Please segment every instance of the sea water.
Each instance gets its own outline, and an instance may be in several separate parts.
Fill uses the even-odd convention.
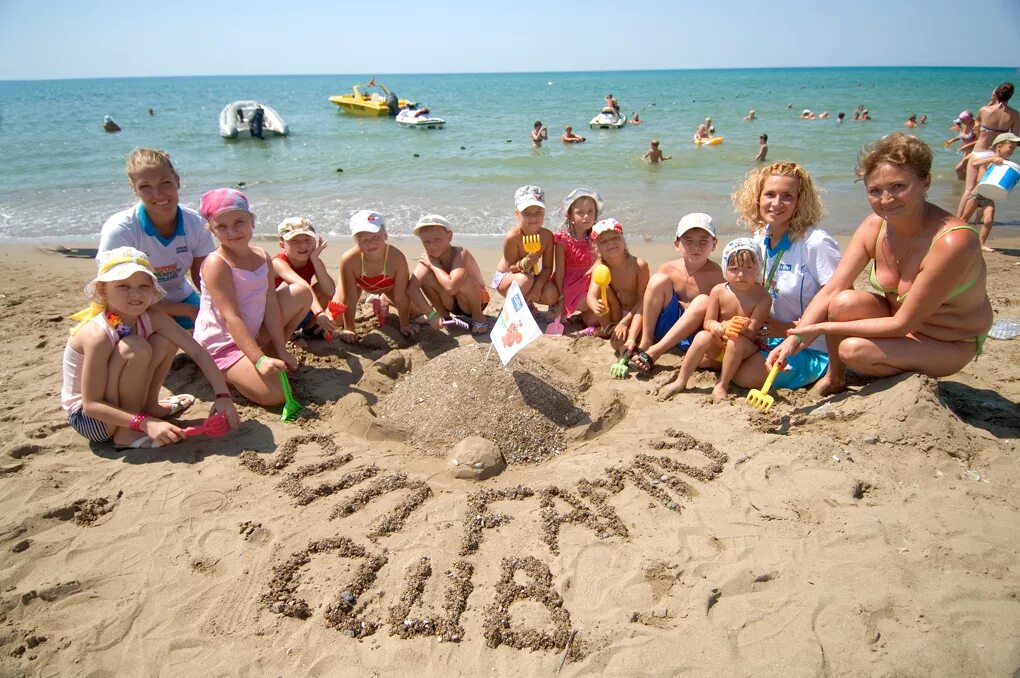
[[[621,220],[630,235],[668,240],[680,215],[701,210],[716,216],[725,232],[736,229],[730,194],[755,162],[759,133],[769,134],[769,159],[803,162],[823,190],[828,213],[822,225],[836,233],[850,233],[870,211],[861,184],[855,181],[854,168],[859,148],[901,127],[909,114],[927,114],[929,123],[912,131],[930,144],[935,154],[930,199],[954,212],[963,188],[952,170],[960,156],[943,148],[952,121],[962,109],[978,110],[999,83],[1018,78],[1012,69],[938,68],[828,68],[377,76],[399,96],[422,103],[448,122],[442,130],[401,129],[391,118],[364,118],[343,113],[327,99],[369,79],[360,75],[302,76],[189,77],[0,82],[0,240],[94,241],[105,218],[133,202],[123,161],[135,146],[168,149],[182,177],[181,202],[196,207],[202,191],[221,186],[243,186],[257,213],[257,232],[268,236],[285,216],[306,216],[326,232],[345,233],[349,214],[365,207],[384,213],[391,234],[408,234],[419,215],[432,211],[448,216],[460,233],[497,237],[511,224],[514,189],[527,182],[545,187],[550,210],[547,223],[556,228],[558,201],[571,189],[582,185],[602,192],[607,214]],[[217,133],[219,110],[233,100],[255,98],[275,108],[291,127],[289,138],[223,140]],[[645,124],[610,130],[589,130],[588,121],[601,110],[606,93],[614,94],[626,115],[638,111]],[[722,145],[696,148],[691,135],[706,116],[711,116]],[[653,167],[640,159],[654,137],[671,160]],[[996,221],[1020,224],[1020,201],[1002,201]],[[534,149],[529,134],[536,119],[549,126],[550,140]],[[588,141],[570,146],[558,141],[566,123]],[[800,120],[804,108],[831,113],[828,120]],[[110,135],[100,125],[108,113],[124,130]],[[859,104],[870,110],[872,121],[854,122],[851,115]],[[756,109],[758,121],[743,121],[749,109]],[[839,111],[846,112],[847,122],[835,121]]]

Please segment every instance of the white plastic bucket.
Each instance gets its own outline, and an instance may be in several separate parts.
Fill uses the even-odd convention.
[[[991,165],[982,178],[975,191],[985,197],[992,200],[1001,200],[1007,196],[1020,180],[1020,166],[1010,161],[1005,161],[1000,165]]]

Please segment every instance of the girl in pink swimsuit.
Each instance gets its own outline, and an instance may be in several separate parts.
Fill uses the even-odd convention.
[[[555,279],[557,288],[562,291],[558,309],[566,318],[578,310],[586,327],[596,325],[597,318],[594,312],[588,308],[586,298],[591,278],[591,270],[595,263],[596,251],[591,236],[591,230],[603,208],[602,199],[597,192],[584,188],[579,188],[566,195],[561,208],[564,219],[562,230],[554,234],[556,245]]]
[[[195,339],[207,350],[226,379],[248,399],[263,406],[275,406],[285,402],[279,373],[284,370],[294,372],[298,361],[287,351],[286,340],[309,311],[312,293],[308,287],[296,284],[273,286],[274,273],[269,257],[263,249],[250,246],[255,220],[245,195],[233,189],[221,188],[206,192],[201,198],[200,212],[208,221],[208,227],[221,244],[203,263],[201,285],[201,302],[194,333]]]

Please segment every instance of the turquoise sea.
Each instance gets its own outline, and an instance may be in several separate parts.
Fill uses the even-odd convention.
[[[603,192],[609,216],[618,217],[631,234],[668,240],[679,217],[690,211],[708,211],[730,231],[735,219],[728,196],[754,162],[760,132],[769,134],[769,160],[791,159],[805,164],[823,188],[829,213],[823,225],[835,233],[849,233],[869,211],[862,187],[852,175],[857,151],[864,144],[898,129],[910,113],[927,114],[929,123],[915,131],[934,148],[936,159],[931,197],[953,211],[963,188],[952,171],[959,156],[942,148],[952,120],[963,109],[977,110],[1000,82],[1019,79],[1014,69],[940,68],[827,68],[444,75],[394,75],[376,77],[400,96],[426,104],[448,123],[442,130],[403,129],[390,118],[359,118],[339,111],[328,99],[373,75],[202,77],[0,82],[0,240],[94,241],[105,218],[133,202],[123,167],[125,156],[136,146],[162,147],[171,153],[182,177],[181,201],[194,207],[206,189],[243,182],[258,216],[258,232],[269,235],[286,215],[308,216],[323,230],[345,234],[348,215],[359,208],[373,208],[386,215],[391,234],[407,234],[420,214],[434,211],[450,217],[461,233],[495,237],[510,225],[514,188],[527,182],[545,187],[551,208],[573,187],[588,186]],[[228,142],[217,135],[217,116],[224,104],[255,97],[274,107],[291,126],[291,137]],[[639,112],[645,124],[616,130],[589,130],[587,124],[612,91],[626,113]],[[695,147],[690,141],[695,128],[708,115],[726,142],[715,147]],[[651,167],[639,159],[655,137],[673,160]],[[1015,196],[999,205],[998,222],[1020,225],[1020,200]],[[536,118],[549,125],[551,140],[537,150],[528,137]],[[570,147],[557,141],[566,123],[589,140]],[[100,124],[107,113],[124,128],[120,134],[104,134]],[[801,121],[803,108],[831,112],[828,120]],[[854,123],[850,117],[859,104],[869,109],[874,120]],[[741,119],[753,107],[760,119],[749,123]],[[834,119],[840,110],[849,118],[841,125]],[[559,218],[550,211],[547,223],[556,227]]]

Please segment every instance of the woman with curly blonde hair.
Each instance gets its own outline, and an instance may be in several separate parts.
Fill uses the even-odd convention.
[[[856,172],[864,182],[873,214],[865,218],[853,236],[846,253],[826,286],[816,295],[789,336],[769,355],[768,364],[794,360],[803,347],[824,338],[828,344],[829,363],[827,373],[814,388],[822,395],[845,389],[845,367],[882,378],[904,372],[918,372],[934,377],[953,375],[979,354],[992,322],[992,311],[986,290],[986,270],[977,230],[927,200],[932,159],[931,149],[916,137],[898,131],[862,150]],[[855,278],[869,266],[872,291],[852,289]]]
[[[816,225],[826,212],[810,174],[802,166],[792,162],[778,162],[752,170],[732,196],[739,222],[750,230],[762,249],[763,281],[773,300],[771,313],[765,331],[767,349],[777,347],[787,336],[787,331],[799,321],[817,294],[832,278],[841,258],[839,246],[830,234]],[[785,369],[777,375],[775,386],[785,388],[799,388],[812,384],[824,374],[828,366],[827,343],[821,338],[786,360]],[[734,378],[734,382],[744,387],[758,387],[767,377],[766,350],[759,360],[745,362]]]

